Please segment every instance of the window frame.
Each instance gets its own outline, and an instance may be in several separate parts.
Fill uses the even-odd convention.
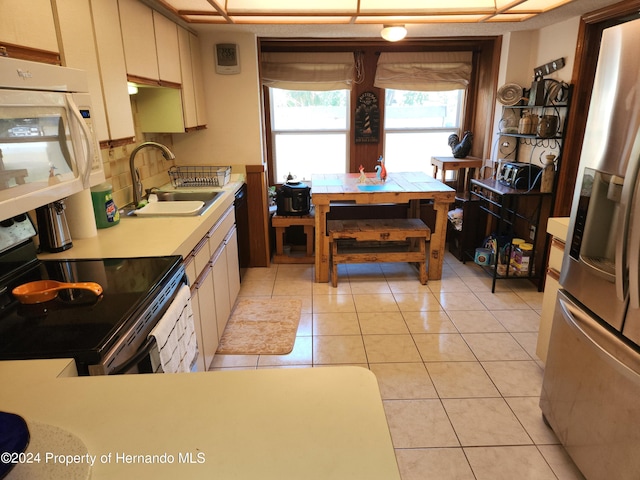
[[[270,170],[270,174],[274,177],[271,184],[283,183],[284,177],[277,172],[277,167],[276,137],[278,134],[291,135],[314,135],[341,134],[345,134],[345,172],[349,172],[352,128],[352,124],[351,92],[345,90],[346,94],[346,117],[344,130],[335,128],[325,129],[311,129],[307,130],[297,129],[278,129],[274,127],[274,111],[271,100],[272,98],[271,91],[273,87],[264,87],[266,94],[269,99],[269,107],[267,117],[269,118],[270,146],[270,150],[269,155],[271,159]],[[306,181],[312,180],[305,178],[299,178],[299,180]],[[305,90],[309,92],[315,90]]]
[[[457,127],[436,127],[414,128],[415,127],[406,128],[394,127],[388,128],[386,124],[387,115],[384,115],[381,124],[381,134],[383,145],[383,155],[387,158],[387,133],[412,134],[446,132],[450,135],[455,133],[460,136],[463,129],[466,106],[466,100],[469,94],[468,89],[457,89],[459,92],[459,105],[456,116],[457,120]],[[432,177],[433,175],[433,170],[431,167],[430,158],[424,158],[427,163],[425,168],[420,169]],[[447,180],[452,179],[455,174],[453,171],[447,171]],[[392,89],[384,89],[385,103],[384,108],[385,114],[387,109],[386,100],[387,91]],[[405,91],[407,90],[393,89],[397,91]],[[414,90],[410,92],[418,92]]]
[[[373,91],[378,97],[381,115],[384,115],[384,90],[373,87],[376,65],[379,52],[388,51],[462,50],[471,51],[473,55],[471,76],[463,110],[462,131],[472,131],[474,135],[472,154],[476,157],[491,158],[492,137],[488,134],[494,130],[494,120],[497,113],[495,107],[502,36],[493,36],[473,37],[461,36],[442,39],[406,39],[400,44],[391,44],[387,41],[368,39],[292,39],[257,37],[259,56],[265,52],[316,52],[337,51],[360,52],[362,56],[361,70],[364,75],[363,81],[354,84],[351,93],[351,105],[354,110],[359,95],[367,91]],[[355,143],[355,132],[351,132],[349,149],[350,161],[347,171],[357,173],[359,165],[363,164],[366,171],[373,171],[377,158],[383,153],[383,143]],[[264,157],[260,160],[264,163],[269,186],[280,184],[273,176],[271,152],[272,148],[268,92],[262,87],[262,108]],[[354,131],[354,125],[349,126]]]

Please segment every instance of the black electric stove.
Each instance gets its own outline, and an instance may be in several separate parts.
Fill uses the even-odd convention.
[[[181,256],[95,259],[83,260],[38,260],[33,242],[29,240],[0,253],[0,360],[44,358],[75,358],[80,374],[87,374],[88,366],[100,363],[113,346],[129,333],[143,315],[160,315],[155,311],[169,302],[163,300],[159,306],[153,305],[159,295],[168,295],[164,291],[168,283],[185,282]],[[103,288],[103,293],[99,298],[89,291],[76,289],[60,291],[55,299],[42,303],[28,305],[19,303],[10,292],[15,286],[40,279],[49,279],[67,282],[98,282]],[[0,227],[0,241],[4,232],[6,238],[6,230]]]

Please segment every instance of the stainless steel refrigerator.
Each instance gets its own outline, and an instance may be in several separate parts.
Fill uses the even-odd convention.
[[[638,177],[640,162],[640,18],[606,29],[603,35],[576,185],[560,282],[562,289],[559,293],[553,320],[540,404],[544,417],[587,480],[640,480],[640,181]]]

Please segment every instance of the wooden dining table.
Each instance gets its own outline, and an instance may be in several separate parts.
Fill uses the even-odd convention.
[[[330,269],[329,256],[330,249],[327,228],[327,215],[333,206],[340,204],[377,205],[388,204],[408,204],[408,218],[420,218],[420,201],[432,199],[436,217],[428,249],[428,279],[436,280],[441,279],[447,227],[447,215],[450,205],[455,199],[455,190],[423,172],[390,172],[384,182],[378,179],[374,173],[366,174],[364,183],[359,173],[313,174],[311,181],[312,201],[315,207],[315,281],[320,283],[329,281],[329,273]]]

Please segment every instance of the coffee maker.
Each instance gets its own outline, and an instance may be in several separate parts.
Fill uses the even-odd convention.
[[[36,216],[37,220],[40,245],[40,250],[53,253],[64,251],[72,247],[72,242],[65,213],[65,205],[64,200],[58,200],[43,206],[36,209]]]

